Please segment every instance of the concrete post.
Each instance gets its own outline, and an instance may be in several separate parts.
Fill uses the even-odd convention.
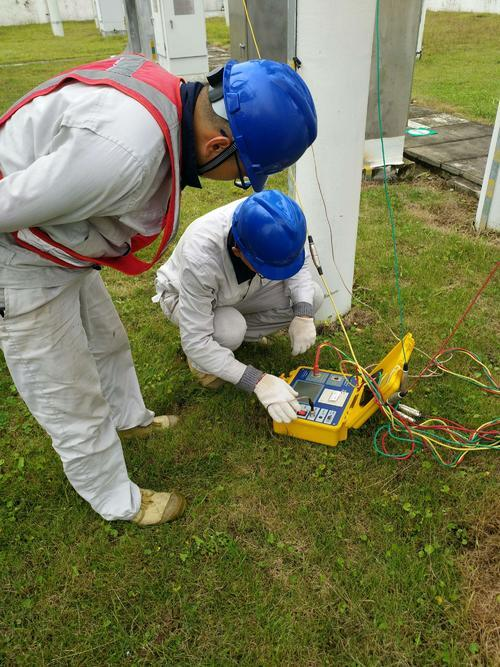
[[[427,8],[427,0],[423,0],[422,5],[422,10],[420,20],[418,35],[417,42],[416,55],[416,59],[420,59],[422,57],[423,49],[423,40],[425,24]]]
[[[422,0],[380,0],[379,17],[380,49],[380,84],[382,117],[383,121],[385,158],[387,165],[402,165],[404,161],[403,156],[405,133],[407,125],[419,24],[422,10]],[[378,114],[378,96],[376,38],[374,33],[372,55],[370,89],[368,101],[365,152],[364,161],[366,169],[376,169],[383,165]]]
[[[125,18],[125,23],[128,34],[128,42],[127,51],[135,53],[141,53],[150,59],[156,60],[153,23],[152,18],[151,5],[149,0],[124,0]]]
[[[54,36],[64,37],[64,30],[63,25],[60,14],[57,0],[47,0],[47,4],[50,20],[51,25]]]
[[[135,53],[141,53],[141,43],[138,20],[137,10],[135,0],[124,0],[124,4],[126,23],[128,34],[128,51]]]
[[[296,179],[302,205],[321,260],[326,280],[334,293],[337,306],[341,314],[350,310],[357,231],[372,47],[376,3],[372,0],[317,0],[313,2],[298,0],[296,20],[297,47],[296,54],[303,64],[299,71],[310,88],[318,112],[318,139],[296,165]],[[330,301],[325,302],[318,314],[319,319],[326,319],[334,315]]]
[[[478,231],[486,229],[493,229],[500,232],[500,103],[499,103],[486,166],[478,207],[476,215],[475,226]]]

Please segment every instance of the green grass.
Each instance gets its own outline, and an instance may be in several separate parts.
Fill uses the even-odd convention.
[[[103,38],[97,30],[94,22],[64,22],[65,38],[60,38],[53,35],[49,24],[32,24],[13,27],[9,26],[0,26],[0,80],[2,84],[0,91],[0,109],[7,108],[9,104],[22,96],[26,91],[55,74],[80,64],[108,57],[122,52],[127,47],[127,36],[120,35]],[[216,17],[206,19],[207,37],[209,43],[225,48],[230,48],[229,33],[224,19]]]
[[[413,86],[413,97],[417,102],[440,110],[459,113],[472,120],[490,123],[494,123],[500,92],[500,64],[499,51],[500,15],[427,11],[426,19],[422,59],[416,63]]]
[[[206,19],[207,40],[209,44],[230,50],[230,41],[229,30],[225,23],[225,19],[221,17],[215,17]]]
[[[500,515],[497,454],[471,455],[457,471],[440,468],[426,453],[400,465],[377,457],[371,447],[377,416],[334,449],[274,436],[267,414],[255,400],[228,386],[214,393],[201,389],[191,377],[181,351],[178,332],[151,302],[153,273],[132,279],[107,270],[102,273],[129,333],[146,404],[158,413],[175,412],[183,417],[178,427],[166,434],[123,446],[131,477],[143,487],[180,489],[190,499],[186,517],[172,525],[142,531],[127,523],[105,523],[73,492],[47,439],[18,396],[2,361],[0,365],[0,664],[11,665],[280,665],[384,665],[493,665],[498,647],[493,636],[500,602],[495,598],[494,531]],[[391,187],[397,221],[407,325],[423,351],[435,351],[499,255],[494,238],[470,233],[476,202],[443,187],[434,178],[420,178]],[[361,362],[376,362],[394,343],[386,324],[398,329],[393,289],[391,243],[382,188],[369,185],[362,194],[354,294],[379,311],[383,321],[360,315],[349,332]],[[495,402],[466,385],[439,378],[420,382],[410,402],[428,412],[476,425],[498,412]],[[499,373],[497,342],[499,279],[487,288],[453,341],[473,349]],[[312,361],[313,353],[292,360],[286,336],[275,336],[270,347],[244,345],[237,357],[270,372],[279,373]],[[182,225],[239,195],[231,185],[206,181],[203,191],[187,190],[183,196]],[[1,106],[8,106],[20,91],[1,87]],[[425,363],[416,351],[411,361],[413,374]],[[335,331],[330,340],[345,349],[343,338]],[[284,176],[271,179],[274,187],[285,187]]]
[[[53,36],[50,24],[30,24],[13,27],[9,26],[0,26],[0,79],[2,83],[0,91],[0,109],[5,109],[13,102],[36,85],[58,73],[84,63],[105,58],[123,51],[127,43],[127,36],[114,36],[103,38],[97,30],[94,22],[64,22],[65,38]]]
[[[79,59],[83,62],[119,53],[124,49],[127,43],[127,37],[123,35],[112,36],[103,38],[92,21],[83,22],[64,22],[65,37],[61,38],[53,36],[50,24],[32,24],[16,26],[0,26],[0,42],[2,46],[0,53],[0,64],[28,63],[46,60],[53,61],[58,60]]]
[[[228,387],[214,393],[202,390],[192,379],[183,358],[176,329],[164,321],[157,307],[150,303],[153,275],[130,279],[105,270],[105,279],[128,330],[147,405],[159,413],[181,413],[183,422],[169,434],[124,446],[130,473],[139,484],[155,488],[176,487],[189,496],[187,516],[174,525],[142,532],[128,524],[103,522],[71,491],[48,441],[17,396],[4,368],[0,381],[2,394],[0,539],[3,600],[0,634],[5,664],[43,664],[54,661],[66,664],[299,665],[462,665],[471,663],[477,645],[481,659],[487,657],[469,607],[472,582],[461,573],[486,539],[477,527],[498,513],[498,462],[494,453],[470,457],[459,471],[444,470],[424,454],[403,465],[384,461],[374,454],[371,443],[376,417],[334,450],[273,436],[267,416],[256,401]],[[495,259],[493,242],[432,224],[457,206],[468,206],[458,195],[425,183],[410,183],[393,188],[398,223],[408,327],[424,350],[435,350]],[[391,295],[391,252],[382,189],[370,186],[363,193],[355,292],[380,311],[385,321],[396,327],[396,310]],[[494,414],[495,404],[468,387],[437,379],[421,382],[411,402],[430,412],[476,424]],[[487,290],[454,341],[467,346],[498,366],[492,323],[498,298],[498,281]],[[269,349],[246,345],[237,356],[276,374],[312,360],[312,354],[292,360],[286,337],[277,337]],[[393,343],[383,324],[374,323],[349,330],[356,350],[365,364],[377,360]],[[207,182],[203,192],[185,192],[182,223],[235,196],[230,186]],[[414,354],[413,372],[421,367],[424,359]],[[338,333],[331,340],[346,347]]]

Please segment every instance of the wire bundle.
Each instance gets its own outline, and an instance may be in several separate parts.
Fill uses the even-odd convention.
[[[500,450],[500,429],[494,427],[500,423],[498,418],[483,424],[476,429],[465,427],[453,421],[442,418],[429,418],[416,424],[409,423],[397,413],[397,409],[391,409],[390,422],[380,426],[374,434],[373,443],[375,451],[384,457],[399,460],[407,460],[413,455],[425,449],[430,450],[435,459],[441,464],[448,467],[455,467],[462,462],[467,453],[474,451],[491,450]],[[404,443],[406,448],[403,452],[389,452],[389,440]]]
[[[439,417],[426,418],[417,423],[410,422],[398,410],[398,406],[380,406],[388,417],[388,422],[377,429],[373,441],[375,450],[381,455],[393,459],[404,460],[426,448],[431,451],[432,455],[444,466],[454,467],[461,463],[467,453],[480,450],[500,449],[500,419],[496,418],[483,424],[475,429],[464,426],[451,420]],[[432,358],[432,363],[426,366],[430,377],[435,376],[437,371],[448,374],[474,385],[484,392],[500,397],[500,388],[489,369],[474,353],[462,348],[449,348],[443,350]],[[449,369],[446,365],[457,352],[465,355],[478,364],[485,382]],[[406,451],[392,454],[388,449],[389,440],[406,443]],[[448,355],[447,360],[442,358]],[[387,412],[388,407],[392,414]]]
[[[475,429],[467,427],[448,419],[439,417],[424,417],[416,418],[405,414],[398,404],[394,406],[387,403],[383,397],[380,387],[389,380],[389,376],[401,368],[392,369],[389,374],[383,375],[377,383],[370,374],[369,368],[365,368],[328,341],[317,346],[313,370],[319,372],[319,357],[322,349],[326,347],[333,349],[339,358],[342,373],[346,373],[346,366],[353,366],[352,372],[356,380],[356,387],[361,387],[364,383],[368,386],[381,413],[386,419],[386,423],[380,425],[374,434],[373,443],[375,451],[386,458],[403,461],[424,450],[429,450],[435,459],[441,464],[448,467],[455,467],[462,462],[467,453],[474,451],[500,450],[500,418],[496,418],[483,424]],[[500,395],[500,389],[486,365],[473,353],[461,348],[450,348],[443,351],[433,359],[434,366],[441,371],[474,384],[483,390],[496,395]],[[481,368],[488,383],[482,383],[475,379],[449,370],[439,358],[460,351],[474,360]],[[389,449],[391,443],[404,443],[404,451],[393,451]]]
[[[427,377],[434,377],[439,369],[442,373],[446,373],[468,382],[474,385],[485,392],[496,396],[500,396],[500,388],[489,369],[480,359],[476,354],[464,348],[454,347],[445,349],[432,359],[432,363],[428,366],[429,374]],[[446,364],[450,362],[455,353],[460,353],[472,359],[480,367],[479,377],[475,378],[459,373],[448,368]],[[449,355],[447,359],[442,359],[445,355]],[[479,380],[482,377],[484,381]]]

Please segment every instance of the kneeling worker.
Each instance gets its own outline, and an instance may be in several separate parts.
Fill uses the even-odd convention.
[[[157,272],[155,301],[159,302],[166,317],[179,327],[182,346],[192,370],[204,386],[215,388],[223,381],[227,381],[248,392],[254,392],[274,420],[280,422],[289,422],[295,419],[298,408],[297,394],[284,380],[237,361],[233,353],[244,341],[255,341],[288,325],[293,356],[302,353],[315,344],[316,332],[313,316],[323,301],[322,291],[311,276],[309,257],[305,254],[306,223],[303,213],[295,201],[278,191],[268,190],[242,200],[236,201],[210,212],[192,223],[180,239],[171,257]]]

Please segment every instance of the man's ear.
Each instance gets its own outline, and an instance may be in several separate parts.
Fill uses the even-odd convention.
[[[241,251],[240,250],[237,246],[233,245],[231,249],[233,254],[237,257],[241,259],[242,255]]]
[[[214,158],[218,155],[225,149],[230,146],[232,142],[231,138],[221,134],[216,134],[218,135],[212,137],[205,142],[205,156],[207,161]]]

